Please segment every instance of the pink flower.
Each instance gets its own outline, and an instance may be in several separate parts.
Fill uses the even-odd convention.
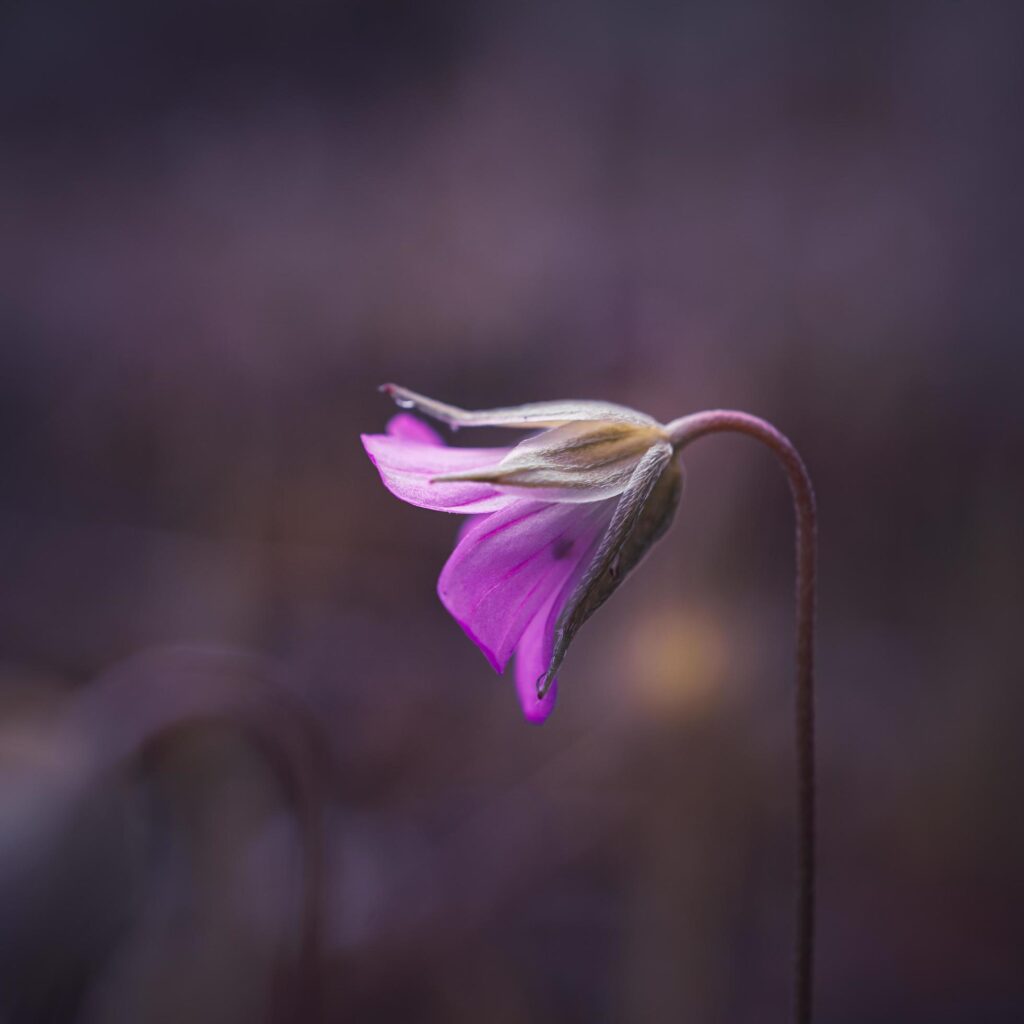
[[[537,432],[509,448],[458,448],[446,446],[434,430],[407,413],[392,418],[385,435],[363,435],[362,442],[388,490],[413,505],[469,516],[437,585],[441,601],[500,674],[515,654],[518,697],[528,721],[542,722],[552,710],[556,694],[555,675],[576,631],[616,588],[670,524],[680,498],[682,477],[667,429],[643,413],[607,403],[574,401],[540,403],[474,413],[440,403],[391,384],[383,389],[403,408],[413,408],[452,427],[492,426]]]

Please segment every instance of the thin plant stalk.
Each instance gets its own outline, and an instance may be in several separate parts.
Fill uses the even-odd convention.
[[[816,504],[812,485],[804,462],[791,442],[772,425],[753,415],[731,410],[709,410],[684,417],[666,425],[676,452],[699,438],[712,433],[737,432],[754,438],[772,450],[786,473],[793,500],[796,523],[796,658],[795,711],[798,808],[798,884],[796,912],[794,1019],[797,1024],[810,1024],[812,1018],[815,908],[815,833],[814,677],[813,660],[816,590]]]

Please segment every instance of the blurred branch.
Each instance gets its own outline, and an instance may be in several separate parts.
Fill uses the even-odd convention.
[[[279,780],[292,807],[298,827],[303,864],[303,882],[299,937],[294,984],[280,978],[273,1019],[315,1021],[322,1015],[321,986],[324,961],[324,910],[328,871],[325,846],[324,779],[330,775],[330,751],[318,722],[293,691],[283,685],[265,659],[243,653],[210,649],[181,648],[146,652],[108,671],[77,696],[67,714],[66,725],[96,739],[98,772],[104,773],[138,761],[169,736],[206,724],[223,724],[240,732],[261,752]]]

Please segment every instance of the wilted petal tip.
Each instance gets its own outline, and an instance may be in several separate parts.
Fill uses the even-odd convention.
[[[550,672],[547,672],[537,678],[536,689],[537,697],[538,701],[542,701],[546,696],[549,691],[554,680]]]

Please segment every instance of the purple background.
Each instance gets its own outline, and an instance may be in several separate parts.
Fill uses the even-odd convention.
[[[693,448],[678,522],[647,563],[579,635],[561,675],[560,707],[541,730],[522,723],[510,679],[498,679],[437,602],[433,589],[457,527],[453,519],[403,506],[386,493],[359,446],[358,432],[381,430],[392,410],[374,387],[389,379],[470,408],[562,397],[606,398],[668,419],[706,407],[737,406],[770,418],[801,447],[817,484],[821,516],[819,1021],[834,1024],[983,1024],[1024,1019],[1024,823],[1020,820],[1024,481],[1021,94],[1024,19],[1017,4],[514,3],[412,0],[323,3],[14,0],[0,21],[0,1021],[171,1021],[618,1022],[786,1020],[792,935],[791,516],[783,480],[767,454],[741,438],[712,438]],[[299,957],[303,843],[293,773],[321,816],[327,867],[315,904],[325,939],[318,963]]]

